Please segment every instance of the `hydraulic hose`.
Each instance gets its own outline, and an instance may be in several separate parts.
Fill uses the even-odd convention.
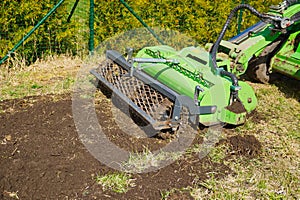
[[[216,57],[217,53],[220,43],[224,36],[227,30],[232,19],[237,12],[242,9],[246,9],[248,10],[256,16],[260,18],[261,19],[267,19],[271,17],[268,15],[263,14],[257,11],[256,9],[249,5],[245,4],[241,4],[237,6],[230,12],[230,14],[227,19],[220,34],[213,46],[210,52],[210,53],[212,57],[213,69],[214,71],[218,71],[218,65],[217,67]],[[224,70],[225,69],[221,69],[220,71],[220,75],[230,77],[232,81],[233,86],[239,86],[237,77],[233,74]]]
[[[233,101],[238,100],[239,100],[238,94],[238,90],[241,88],[239,86],[237,77],[233,74],[225,70],[221,70],[220,73],[221,76],[226,76],[231,78],[233,88],[232,86],[231,89],[231,98]]]
[[[241,4],[237,6],[230,12],[230,14],[227,19],[225,25],[224,25],[222,30],[213,46],[210,53],[211,53],[212,58],[213,62],[213,66],[215,69],[215,71],[218,67],[216,61],[216,57],[217,51],[221,41],[223,38],[229,26],[231,21],[235,14],[235,13],[241,9],[246,9],[250,11],[252,13],[258,17],[262,19],[267,18],[268,18],[268,16],[264,14],[262,14],[256,10],[256,9],[249,5],[245,4]]]
[[[233,74],[225,70],[221,70],[220,73],[220,75],[230,77],[232,81],[232,85],[237,86],[238,86],[238,78]]]

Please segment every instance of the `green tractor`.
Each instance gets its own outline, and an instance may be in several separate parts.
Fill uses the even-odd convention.
[[[246,73],[249,77],[258,82],[267,83],[272,79],[272,72],[277,72],[294,78],[300,80],[300,1],[296,0],[292,1],[285,1],[277,6],[271,6],[269,12],[264,16],[258,16],[263,20],[227,41],[222,40],[218,50],[218,66],[224,68],[228,71],[238,76],[242,75]]]
[[[247,116],[257,107],[257,100],[253,89],[245,82],[238,80],[237,76],[251,70],[255,78],[266,83],[269,79],[269,73],[271,69],[282,71],[294,77],[299,78],[299,40],[299,17],[300,5],[296,2],[288,2],[272,9],[269,14],[262,14],[250,6],[243,4],[236,7],[229,16],[218,39],[211,48],[210,52],[205,51],[198,47],[187,47],[178,51],[167,45],[145,47],[137,52],[133,58],[133,49],[127,48],[127,57],[114,50],[106,50],[106,60],[97,68],[90,71],[99,81],[101,86],[109,89],[133,112],[149,124],[156,130],[162,131],[166,129],[177,130],[186,120],[184,116],[188,116],[188,122],[195,125],[211,126],[217,124],[226,124],[239,125],[245,123]],[[240,34],[228,41],[222,40],[232,18],[239,9],[248,9],[263,21]]]

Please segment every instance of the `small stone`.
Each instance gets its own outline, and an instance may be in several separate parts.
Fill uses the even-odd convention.
[[[5,138],[6,141],[11,141],[12,138],[11,135],[6,135]]]

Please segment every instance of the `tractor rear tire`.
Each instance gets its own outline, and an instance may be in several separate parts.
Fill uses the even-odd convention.
[[[248,75],[252,80],[266,84],[269,83],[270,79],[270,74],[268,72],[268,67],[266,62],[262,62],[264,63],[255,63],[255,65],[249,66],[249,70]]]
[[[248,68],[246,73],[252,80],[260,82],[265,84],[270,82],[271,77],[273,81],[273,76],[271,75],[269,71],[270,67],[270,63],[272,58],[279,49],[280,46],[281,48],[282,38],[279,38],[279,39],[272,43],[264,49],[258,57],[255,57],[250,60]]]

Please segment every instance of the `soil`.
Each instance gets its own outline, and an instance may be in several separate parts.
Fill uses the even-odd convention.
[[[120,194],[105,190],[95,182],[95,175],[102,175],[117,172],[101,163],[89,153],[78,137],[72,115],[72,102],[69,96],[44,96],[40,97],[28,97],[23,99],[0,102],[0,195],[0,199],[10,199],[14,191],[20,199],[160,199],[162,191],[169,191],[175,188],[179,189],[197,184],[198,181],[202,181],[208,178],[213,171],[216,179],[235,172],[222,163],[213,163],[208,157],[200,160],[196,154],[182,158],[170,165],[154,172],[139,174],[132,174],[136,186],[131,188],[125,194]],[[140,151],[146,146],[150,149],[158,149],[169,141],[158,138],[146,138],[140,139],[127,135],[117,128],[112,116],[103,100],[102,105],[97,107],[99,121],[106,121],[104,129],[106,134],[117,146],[133,151]],[[237,136],[228,138],[228,143],[237,155],[258,155],[261,146],[254,136]],[[191,199],[190,194],[178,191],[171,194],[170,199]],[[201,135],[193,142],[197,143],[202,141]]]
[[[234,101],[231,105],[226,107],[227,109],[228,110],[232,112],[237,114],[246,112],[244,105],[240,102],[238,101]]]
[[[250,119],[251,119],[252,122],[257,123],[261,123],[263,121],[267,121],[267,120],[263,113],[261,113],[256,110],[252,111],[251,113],[247,114],[247,118]]]
[[[231,154],[237,155],[241,155],[249,157],[254,157],[260,154],[261,152],[262,147],[259,141],[252,135],[247,135],[243,136],[238,135],[228,138],[227,141],[229,142],[231,149]]]

